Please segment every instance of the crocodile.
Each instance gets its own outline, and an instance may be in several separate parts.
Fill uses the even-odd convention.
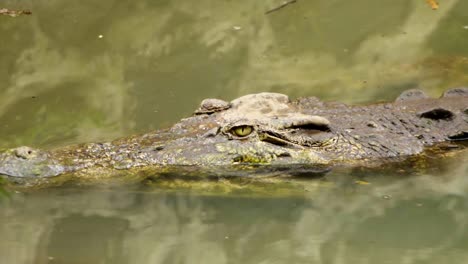
[[[291,101],[287,95],[276,93],[262,93],[245,95],[229,102],[218,99],[205,99],[191,117],[185,118],[171,127],[140,135],[132,136],[102,143],[86,143],[48,150],[42,150],[25,146],[5,150],[0,153],[0,176],[8,178],[49,178],[66,175],[97,179],[147,171],[157,172],[172,167],[212,170],[217,170],[228,167],[234,170],[247,166],[254,169],[269,166],[281,166],[286,167],[303,166],[327,169],[337,166],[356,166],[382,163],[396,159],[405,159],[422,153],[428,148],[444,142],[452,144],[468,140],[468,87],[448,89],[440,98],[431,98],[418,88],[405,91],[394,101],[363,105],[348,105],[343,103],[322,101],[315,97],[299,98]]]

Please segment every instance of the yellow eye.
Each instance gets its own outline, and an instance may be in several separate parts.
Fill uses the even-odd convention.
[[[233,134],[239,137],[244,137],[249,135],[253,132],[253,128],[250,126],[242,125],[244,126],[238,126],[233,128],[232,131]]]

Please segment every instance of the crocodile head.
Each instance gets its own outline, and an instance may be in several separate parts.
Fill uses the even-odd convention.
[[[262,93],[243,96],[228,103],[217,99],[205,99],[193,117],[184,119],[169,130],[175,139],[146,150],[146,154],[150,155],[152,162],[157,164],[208,165],[256,164],[328,164],[330,160],[325,151],[313,151],[313,149],[325,150],[333,145],[339,139],[330,129],[330,124],[326,117],[302,113],[291,103],[286,95],[274,93]]]
[[[160,130],[138,137],[125,138],[108,143],[93,143],[49,151],[44,151],[27,147],[23,147],[7,150],[0,154],[0,174],[16,177],[50,177],[73,171],[91,167],[122,169],[155,165],[159,166],[188,165],[205,167],[244,164],[270,164],[274,165],[299,164],[326,165],[330,160],[325,151],[311,151],[311,149],[320,149],[324,150],[333,145],[337,138],[331,131],[329,122],[325,117],[301,113],[289,100],[286,95],[271,93],[262,93],[244,96],[229,102],[216,99],[207,99],[202,102],[200,107],[193,116],[182,120],[168,130]]]
[[[24,146],[7,150],[0,153],[0,175],[6,175],[16,177],[49,177],[58,175],[64,173],[66,170],[66,166],[60,165],[58,161],[50,157],[48,152]]]

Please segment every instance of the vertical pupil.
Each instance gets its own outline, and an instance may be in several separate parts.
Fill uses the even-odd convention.
[[[252,132],[252,128],[249,126],[237,126],[233,131],[234,134],[238,136],[243,137],[248,135]]]

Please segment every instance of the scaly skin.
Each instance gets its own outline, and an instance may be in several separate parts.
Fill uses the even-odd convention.
[[[97,179],[111,177],[116,174],[133,174],[144,171],[151,173],[164,170],[171,167],[202,168],[215,171],[228,166],[232,171],[249,165],[266,164],[274,166],[304,165],[310,168],[325,168],[337,165],[361,165],[378,164],[398,158],[410,157],[421,153],[428,147],[445,141],[466,140],[468,133],[468,87],[448,90],[440,99],[429,98],[420,90],[405,91],[395,102],[360,106],[352,106],[331,102],[323,102],[314,97],[290,101],[286,95],[271,93],[246,95],[228,103],[217,99],[205,99],[193,116],[182,120],[171,128],[133,137],[125,138],[106,143],[84,144],[46,151],[23,147],[4,151],[0,156],[0,174],[17,178],[41,178],[57,176],[62,174]]]

